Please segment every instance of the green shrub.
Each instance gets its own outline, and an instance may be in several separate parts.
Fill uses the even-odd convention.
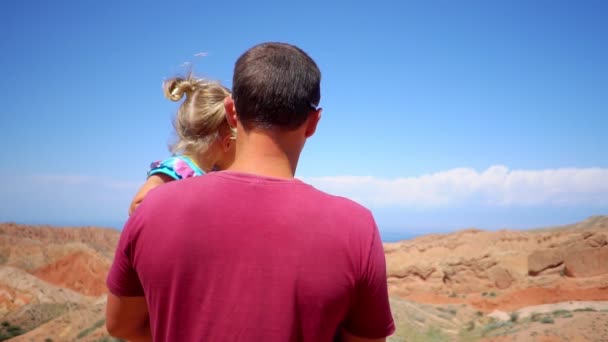
[[[424,341],[434,342],[438,342],[445,341],[446,337],[440,329],[436,327],[432,326],[430,327],[429,327],[425,334],[424,339]]]
[[[452,319],[452,317],[444,313],[440,313],[442,314],[438,314],[437,317],[439,317],[445,320],[449,320],[448,321]]]
[[[446,336],[440,328],[433,326],[421,327],[416,324],[411,324],[407,322],[397,322],[398,324],[397,330],[395,334],[392,338],[396,341],[428,342],[444,342],[449,341],[448,336]]]
[[[107,336],[96,340],[93,342],[127,342],[127,341],[120,339],[112,337],[107,337]]]
[[[519,313],[515,312],[512,312],[510,315],[510,321],[513,322],[517,322],[519,317]]]
[[[465,327],[467,331],[473,331],[475,329],[475,325],[476,326],[474,321],[469,321],[466,325]]]
[[[566,314],[569,314],[570,312],[570,311],[562,309],[558,310],[556,310],[551,313],[555,316],[562,316]]]
[[[78,339],[82,338],[88,335],[95,330],[105,324],[105,319],[100,319],[91,326],[81,331],[77,336]]]
[[[419,316],[414,316],[414,320],[420,323],[424,323],[426,321],[425,317]]]
[[[24,330],[21,327],[17,326],[12,326],[12,325],[6,328],[7,335],[11,335],[11,337],[15,337],[24,334]]]
[[[550,317],[546,316],[542,318],[540,322],[544,324],[552,324],[554,323],[554,319]]]
[[[20,326],[16,326],[12,325],[7,321],[2,321],[1,326],[3,331],[0,331],[0,341],[2,341],[7,340],[20,335],[24,334],[25,332]]]
[[[511,326],[513,324],[510,322],[501,321],[499,322],[495,322],[487,324],[483,329],[482,334],[484,334],[484,335],[494,330],[505,327]]]
[[[9,332],[22,331],[22,328],[18,326],[12,326],[12,325],[8,327],[5,329]]]
[[[575,309],[574,312],[592,312],[596,311],[595,309],[590,307],[585,307],[587,308],[583,308]]]

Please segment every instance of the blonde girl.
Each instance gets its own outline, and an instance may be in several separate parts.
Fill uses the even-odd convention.
[[[151,164],[147,180],[135,196],[130,206],[129,215],[141,203],[148,192],[152,189],[167,182],[201,175],[216,169],[222,170],[229,167],[234,159],[236,131],[228,125],[224,104],[225,98],[230,95],[230,91],[219,83],[207,80],[194,78],[191,73],[185,78],[176,77],[167,81],[163,84],[165,97],[172,101],[180,101],[185,95],[185,99],[178,109],[174,124],[177,141],[169,147],[173,156],[165,160],[155,162]]]

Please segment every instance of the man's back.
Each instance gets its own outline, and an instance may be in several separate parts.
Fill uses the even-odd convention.
[[[134,296],[145,294],[149,309],[152,333],[156,341],[332,341],[339,326],[360,337],[375,338],[387,336],[394,330],[386,293],[386,278],[382,246],[374,220],[369,211],[351,201],[325,194],[299,181],[256,176],[233,172],[216,172],[205,176],[168,184],[152,191],[127,225],[119,246],[114,267],[108,279],[110,290],[117,295]],[[125,282],[125,269],[132,268],[132,279]]]

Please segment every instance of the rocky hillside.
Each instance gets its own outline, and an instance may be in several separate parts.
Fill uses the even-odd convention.
[[[449,234],[429,235],[402,242],[385,244],[388,273],[389,291],[394,298],[393,307],[402,327],[400,332],[432,328],[446,340],[474,340],[484,338],[491,340],[541,341],[567,341],[579,332],[577,324],[583,329],[589,321],[580,317],[599,320],[595,333],[587,331],[573,340],[582,341],[602,341],[601,336],[608,336],[608,288],[608,217],[598,216],[573,225],[526,231],[503,230],[495,232],[469,229]],[[546,304],[554,304],[553,311],[565,313],[558,318],[551,316],[540,316],[540,308]],[[528,314],[526,324],[517,319],[523,311],[528,313],[536,309],[534,320]],[[430,337],[425,335],[412,340],[426,341]],[[541,334],[533,327],[540,324]],[[556,323],[541,323],[542,319]],[[527,331],[536,335],[525,335]]]
[[[469,229],[449,234],[429,235],[406,241],[385,244],[391,302],[398,329],[391,341],[603,341],[608,333],[608,217],[593,217],[578,224],[527,231],[504,230],[495,232]],[[120,234],[117,230],[87,227],[78,228],[33,227],[0,223],[0,340],[23,341],[113,341],[104,329],[105,279]]]
[[[16,336],[12,341],[112,341],[104,331],[103,322],[105,303],[105,278],[120,234],[116,230],[87,227],[79,228],[58,228],[46,226],[25,226],[8,223],[0,225],[0,341]]]

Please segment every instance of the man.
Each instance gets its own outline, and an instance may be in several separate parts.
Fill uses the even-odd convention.
[[[234,67],[233,96],[225,101],[228,122],[237,129],[235,162],[229,170],[167,184],[150,192],[124,228],[107,281],[109,289],[106,326],[112,335],[135,341],[330,341],[337,337],[344,341],[384,341],[394,330],[388,299],[383,248],[374,219],[368,210],[349,200],[325,194],[294,178],[299,157],[306,140],[313,135],[321,116],[320,101],[320,72],[314,61],[298,47],[281,43],[264,43],[251,48],[240,57]]]

